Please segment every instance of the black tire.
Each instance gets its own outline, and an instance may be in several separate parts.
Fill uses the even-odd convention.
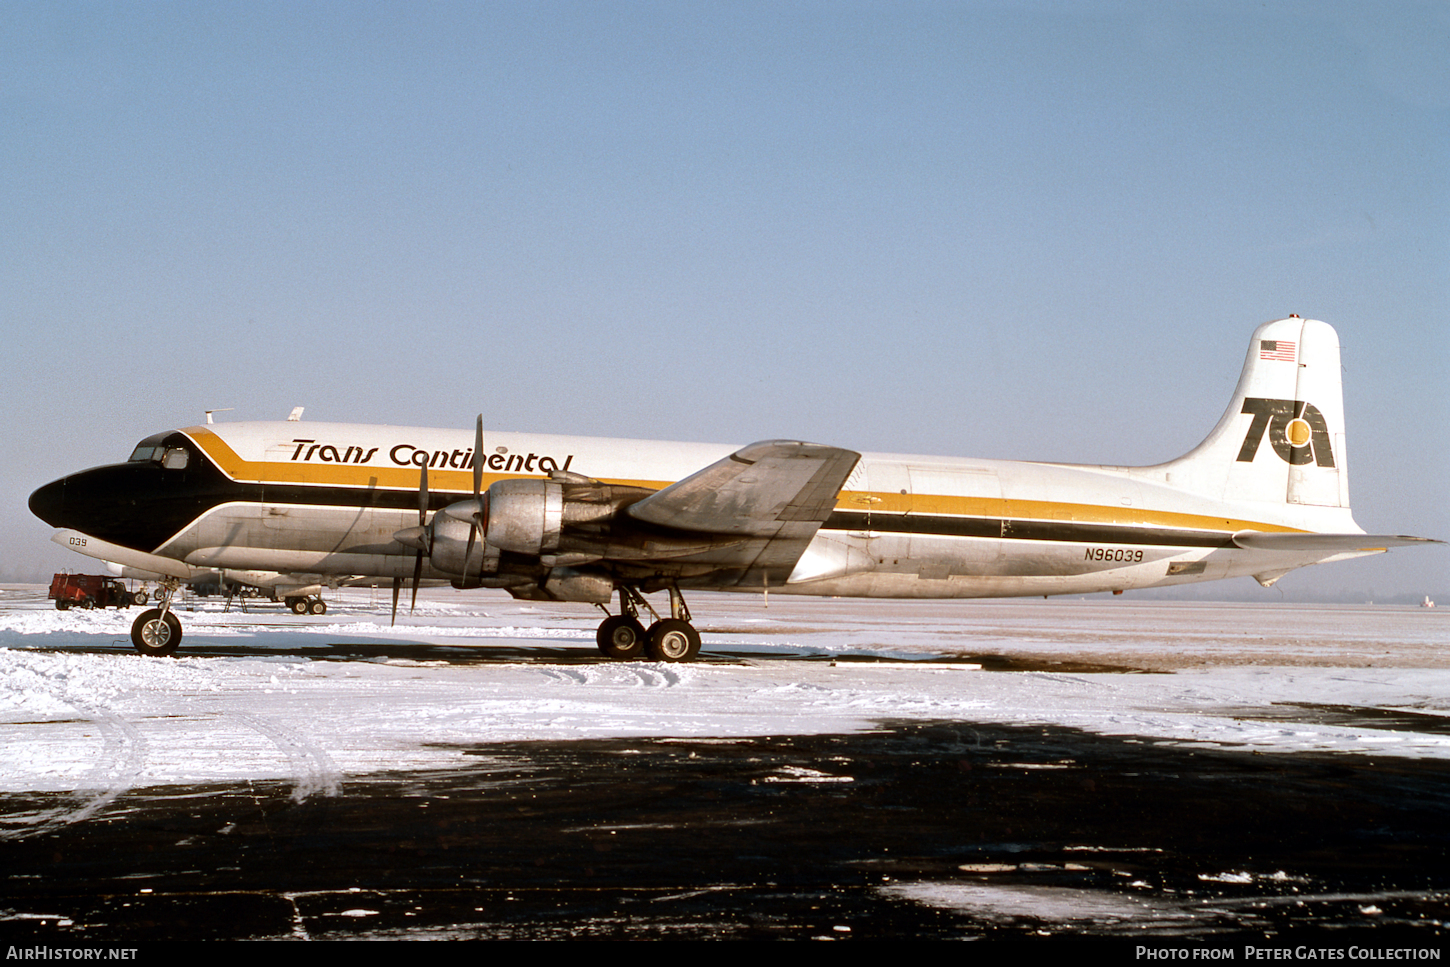
[[[646,634],[643,625],[635,618],[624,615],[606,617],[597,630],[596,639],[599,650],[606,657],[617,660],[632,660],[640,657],[645,652]]]
[[[68,611],[72,606],[69,600],[62,598],[56,598],[56,609],[62,611]]]
[[[312,615],[321,615],[326,613],[327,609],[326,603],[320,599],[315,599],[310,604],[309,610]]]
[[[133,645],[141,654],[160,657],[170,656],[177,651],[182,637],[182,628],[179,619],[169,611],[163,616],[160,609],[150,609],[140,614],[133,624],[131,634]]]
[[[143,590],[134,593],[132,597],[133,603],[139,606],[143,606],[147,604],[149,600],[149,596],[147,592]]]
[[[96,607],[94,598],[89,595],[83,598],[79,604],[80,607],[87,610],[92,610]]]
[[[700,635],[689,623],[678,619],[662,619],[650,627],[646,649],[651,660],[663,662],[676,662],[692,660],[699,652],[701,645]]]
[[[122,592],[118,595],[116,608],[121,609],[132,607],[133,602],[133,596],[127,592]]]
[[[293,613],[300,615],[304,615],[308,613],[308,601],[304,598],[288,598],[286,604]]]

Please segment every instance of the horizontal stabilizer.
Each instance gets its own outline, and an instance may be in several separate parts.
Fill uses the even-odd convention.
[[[1323,552],[1327,553],[1382,550],[1389,547],[1443,542],[1435,539],[1401,535],[1335,534],[1240,531],[1232,536],[1233,543],[1240,548],[1263,550]]]

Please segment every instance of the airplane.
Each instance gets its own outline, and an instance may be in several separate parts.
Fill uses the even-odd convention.
[[[264,591],[275,601],[280,600],[295,614],[324,614],[327,606],[320,596],[323,587],[319,584],[299,585],[293,577],[275,572],[232,572],[224,570],[193,569],[185,584],[195,592],[199,588],[214,588],[219,592],[228,589],[256,589]],[[106,561],[108,570],[118,578],[142,581],[142,589],[133,596],[137,604],[146,604],[149,598],[144,585],[148,582],[163,582],[167,576],[156,572],[122,565],[112,561]],[[339,582],[352,585],[360,581]]]
[[[609,659],[691,660],[701,646],[682,592],[694,589],[889,598],[973,598],[1114,592],[1248,575],[1267,587],[1293,569],[1433,540],[1399,535],[1366,535],[1352,517],[1348,492],[1339,342],[1330,325],[1293,316],[1257,327],[1230,405],[1206,439],[1186,455],[1154,466],[1122,467],[874,454],[794,440],[767,440],[743,447],[518,433],[474,431],[291,421],[208,424],[143,438],[128,461],[68,475],[33,492],[28,506],[57,531],[52,540],[86,555],[163,574],[159,605],[135,619],[132,642],[143,655],[173,655],[183,632],[169,601],[176,588],[202,569],[274,573],[273,584],[312,589],[366,577],[392,579],[394,620],[403,583],[445,580],[460,588],[501,588],[522,599],[593,603],[606,613],[595,637]],[[643,595],[667,591],[670,616],[661,617]]]

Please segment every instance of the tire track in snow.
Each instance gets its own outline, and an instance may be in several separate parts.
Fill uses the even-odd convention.
[[[247,712],[233,712],[229,715],[266,737],[286,756],[291,768],[294,785],[291,797],[294,802],[301,802],[314,795],[337,796],[341,791],[338,768],[329,755],[303,732]]]
[[[77,783],[77,789],[71,795],[79,800],[73,805],[5,817],[3,824],[8,827],[23,824],[22,828],[0,828],[0,839],[17,839],[30,837],[89,818],[133,787],[141,774],[146,761],[147,743],[136,726],[111,709],[77,701],[51,688],[50,697],[73,708],[99,726],[102,733],[102,748],[98,760]]]
[[[617,683],[642,685],[646,687],[673,687],[681,684],[684,679],[680,671],[668,664],[632,662],[601,664],[586,672],[567,667],[549,667],[542,669],[546,677],[567,684],[588,685]]]
[[[592,676],[584,672],[564,667],[547,667],[542,669],[546,677],[567,684],[585,685],[590,683]]]

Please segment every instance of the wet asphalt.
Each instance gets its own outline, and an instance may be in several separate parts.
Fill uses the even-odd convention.
[[[344,780],[340,795],[292,801],[290,784],[266,782],[131,790],[82,821],[0,840],[0,937],[6,944],[222,939],[809,939],[1143,938],[1201,942],[1283,942],[1306,934],[1344,941],[1440,947],[1450,921],[1450,763],[1356,754],[1271,754],[1049,728],[918,721],[858,734],[715,740],[625,739],[484,744],[466,750],[475,767],[444,772],[381,774]],[[66,795],[8,794],[0,798],[0,814],[59,809],[74,801]],[[1298,708],[1283,714],[1362,722],[1376,710]]]

